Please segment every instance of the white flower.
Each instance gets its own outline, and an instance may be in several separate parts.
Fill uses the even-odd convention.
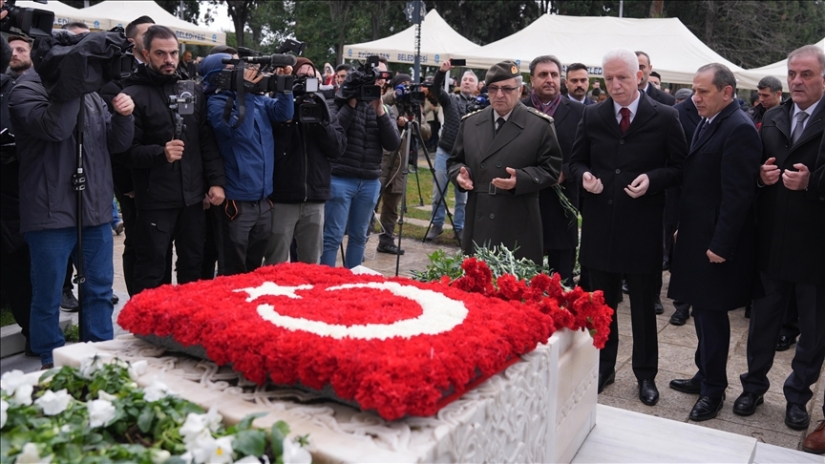
[[[69,394],[68,394],[66,388],[55,393],[48,389],[45,394],[37,400],[36,399],[35,404],[41,407],[43,411],[43,413],[49,416],[53,416],[61,413],[66,410],[72,398]]]
[[[211,437],[211,434],[207,428],[206,419],[205,421],[206,415],[193,413],[189,413],[184,423],[180,429],[180,433],[184,440],[184,443],[188,443],[196,441],[199,437],[206,436]]]
[[[135,380],[146,372],[147,365],[147,361],[143,360],[138,361],[130,363],[128,368],[128,372],[132,380]]]
[[[35,443],[28,442],[23,446],[22,453],[18,455],[15,461],[16,464],[43,464],[50,463],[53,458],[53,454],[46,457],[41,457]]]
[[[89,414],[90,426],[91,428],[104,427],[115,417],[116,410],[110,401],[100,399],[91,401],[87,405]]]
[[[1,429],[5,426],[8,416],[7,411],[9,407],[9,403],[4,400],[0,400],[0,429]]]
[[[14,397],[14,401],[21,405],[28,406],[32,404],[32,400],[33,386],[29,384],[23,384],[18,386],[15,392]]]
[[[31,395],[33,391],[33,385],[37,385],[37,378],[32,376],[28,376],[19,370],[14,370],[3,374],[0,378],[0,387],[8,396],[13,397],[16,403],[27,406],[32,404]]]
[[[68,433],[71,431],[71,427],[69,424],[65,424],[60,428],[60,432],[64,433]]]
[[[148,402],[152,402],[160,400],[171,394],[170,393],[168,387],[166,384],[158,380],[154,380],[152,384],[144,389],[144,399]]]
[[[261,462],[262,461],[258,458],[253,456],[247,456],[239,460],[234,461],[235,464],[260,464]]]
[[[222,416],[218,413],[216,405],[212,405],[204,417],[206,426],[213,432],[217,432],[221,425],[223,420]]]
[[[105,400],[111,402],[113,402],[119,398],[115,395],[113,395],[108,393],[103,390],[99,390],[98,396],[100,400]]]
[[[157,449],[152,450],[152,455],[151,459],[153,464],[161,464],[166,462],[171,457],[171,453],[169,451]]]
[[[285,439],[283,442],[283,464],[311,464],[312,460],[312,457],[308,450],[297,443],[290,439]]]
[[[233,462],[233,451],[231,444],[233,437],[231,436],[216,439],[209,434],[201,435],[194,441],[187,443],[186,448],[191,454],[194,464],[213,463],[229,463]]]
[[[104,367],[106,363],[104,359],[110,356],[102,353],[99,353],[94,355],[90,355],[81,361],[80,370],[81,375],[86,378],[90,378],[96,371]]]

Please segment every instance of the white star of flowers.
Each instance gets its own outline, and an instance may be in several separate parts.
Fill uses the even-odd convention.
[[[265,282],[259,286],[234,290],[236,292],[246,292],[249,296],[246,301],[251,302],[260,297],[265,295],[280,296],[285,296],[294,299],[299,299],[302,297],[294,293],[298,290],[307,290],[313,288],[313,285],[285,286],[281,286],[271,282]]]

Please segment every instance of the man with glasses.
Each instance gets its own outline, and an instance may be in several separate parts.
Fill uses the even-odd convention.
[[[516,258],[527,258],[537,263],[543,260],[543,239],[539,197],[539,191],[558,183],[562,157],[552,118],[544,113],[525,106],[519,102],[523,80],[514,61],[505,61],[492,66],[485,75],[491,105],[481,111],[468,114],[462,120],[450,158],[447,164],[450,179],[460,190],[469,192],[466,210],[466,219],[462,246],[464,254],[473,254],[475,245],[502,246],[515,251]]]

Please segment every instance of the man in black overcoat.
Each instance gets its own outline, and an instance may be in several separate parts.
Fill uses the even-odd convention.
[[[752,299],[756,256],[755,204],[762,147],[755,127],[745,113],[741,111],[735,97],[736,78],[725,65],[713,63],[700,67],[693,79],[694,94],[692,98],[702,120],[693,139],[685,165],[679,214],[679,223],[671,269],[672,276],[668,296],[692,306],[698,342],[695,358],[698,371],[693,378],[674,380],[669,385],[679,391],[701,394],[690,413],[690,420],[701,421],[716,417],[723,404],[727,385],[726,369],[730,339],[730,326],[728,311],[747,305]]]
[[[681,183],[683,165],[687,150],[683,129],[673,108],[652,100],[637,89],[642,76],[636,56],[631,50],[612,50],[605,56],[603,68],[610,98],[599,104],[586,107],[577,130],[570,161],[570,174],[582,184],[583,217],[580,262],[591,270],[591,289],[603,291],[606,303],[615,310],[621,295],[621,275],[626,274],[630,292],[633,350],[632,367],[639,384],[639,400],[648,405],[654,405],[659,397],[654,380],[658,370],[657,330],[654,303],[656,285],[661,278],[663,254],[662,238],[665,189]],[[618,345],[618,323],[614,313],[607,344],[600,354],[599,391],[614,380]]]
[[[649,55],[643,51],[636,51],[637,59],[638,57],[639,68],[642,72],[642,79],[639,85],[639,89],[654,100],[665,105],[672,106],[676,103],[675,97],[661,90],[649,82],[650,74],[653,70]]]
[[[810,420],[806,406],[812,395],[811,386],[820,378],[825,354],[825,197],[821,182],[812,181],[812,172],[817,173],[817,157],[822,157],[821,146],[825,124],[825,52],[810,44],[791,52],[788,59],[788,80],[791,96],[790,100],[765,112],[760,132],[764,148],[759,180],[758,217],[758,271],[766,295],[754,301],[751,315],[747,348],[748,372],[740,376],[744,391],[734,404],[734,412],[740,415],[753,414],[769,387],[768,373],[771,368],[784,314],[792,294],[796,297],[799,320],[800,336],[792,363],[792,371],[784,385],[786,404],[785,425],[796,430],[806,429]]]
[[[569,287],[573,287],[573,272],[578,241],[578,222],[575,214],[565,209],[561,203],[565,200],[577,208],[579,197],[579,188],[569,171],[569,161],[576,129],[585,106],[571,99],[563,98],[560,92],[560,80],[561,66],[558,59],[550,54],[535,58],[530,65],[532,91],[521,103],[542,112],[553,118],[562,155],[562,165],[559,181],[565,198],[561,198],[553,187],[540,190],[540,204],[543,233],[544,251],[550,268],[561,275],[563,283]]]

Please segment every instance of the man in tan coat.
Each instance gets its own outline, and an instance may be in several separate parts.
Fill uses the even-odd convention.
[[[539,191],[558,182],[562,157],[552,118],[520,103],[522,79],[516,64],[510,60],[491,66],[486,75],[486,83],[491,104],[486,109],[464,116],[448,164],[449,178],[462,190],[469,192],[467,205],[464,238],[462,245],[465,254],[473,254],[475,244],[491,246],[505,245],[519,258],[525,257],[541,264],[543,255],[542,228],[539,201]]]

